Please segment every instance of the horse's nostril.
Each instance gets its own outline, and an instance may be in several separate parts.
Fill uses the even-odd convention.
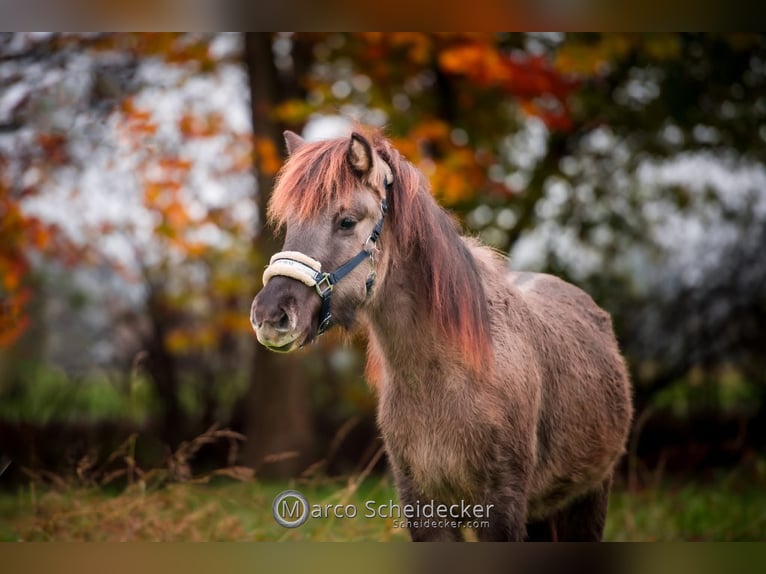
[[[286,312],[282,308],[281,314],[275,326],[280,330],[288,330],[290,321],[288,316]]]

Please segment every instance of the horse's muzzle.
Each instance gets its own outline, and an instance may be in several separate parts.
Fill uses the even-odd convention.
[[[313,317],[317,311],[319,299],[314,292],[295,280],[276,276],[253,300],[250,313],[250,321],[259,342],[270,350],[286,353],[300,348],[311,336]]]

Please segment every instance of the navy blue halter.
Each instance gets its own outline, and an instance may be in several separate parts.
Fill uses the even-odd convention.
[[[317,272],[315,277],[316,283],[315,288],[322,300],[319,322],[318,335],[323,333],[333,326],[331,307],[331,297],[335,284],[348,275],[365,260],[372,257],[372,251],[380,235],[388,207],[388,195],[393,182],[385,183],[386,191],[386,196],[381,203],[381,216],[360,252],[332,272]],[[373,268],[366,282],[366,293],[368,296],[375,282],[375,272]]]

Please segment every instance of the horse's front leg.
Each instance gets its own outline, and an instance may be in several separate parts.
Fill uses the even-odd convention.
[[[401,520],[407,520],[408,529],[412,541],[417,542],[436,542],[463,541],[463,537],[459,528],[437,527],[425,527],[420,524],[425,519],[419,518],[407,519],[403,516]],[[406,476],[401,470],[394,468],[394,476],[401,507],[409,504],[415,506],[419,500],[421,505],[429,500],[415,484],[410,478]]]
[[[480,541],[522,541],[526,538],[527,488],[527,474],[523,461],[519,463],[524,458],[518,457],[513,457],[517,462],[516,464],[505,459],[497,463],[491,474],[494,478],[491,489],[486,496],[486,503],[492,505],[488,518],[489,526],[482,527],[477,529],[477,535]]]
[[[526,502],[524,493],[516,489],[509,489],[488,498],[488,504],[493,506],[488,520],[489,525],[477,529],[477,536],[480,541],[524,541],[526,534],[525,518],[526,514]]]

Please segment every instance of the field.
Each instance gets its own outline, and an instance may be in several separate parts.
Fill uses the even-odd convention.
[[[242,482],[217,477],[208,484],[182,483],[149,489],[138,482],[117,493],[101,488],[54,488],[31,484],[12,492],[0,493],[0,541],[276,541],[299,540],[344,541],[404,541],[408,539],[405,530],[395,527],[392,519],[340,518],[311,518],[300,528],[286,529],[277,524],[271,515],[271,503],[276,494],[287,488],[295,488],[304,493],[311,504],[354,504],[363,516],[365,500],[374,500],[384,503],[397,500],[390,479],[380,475],[361,482],[315,479],[308,483],[277,484],[250,480]],[[704,482],[688,483],[678,480],[664,480],[652,487],[628,491],[624,485],[617,485],[612,495],[605,539],[614,541],[749,540],[766,540],[766,489],[748,473],[747,479],[738,471],[705,478]]]

